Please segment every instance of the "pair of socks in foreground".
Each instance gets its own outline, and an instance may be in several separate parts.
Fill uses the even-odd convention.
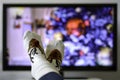
[[[64,46],[62,41],[58,40],[56,40],[50,41],[48,45],[47,46],[46,50],[46,54],[45,54],[41,40],[41,37],[37,34],[33,32],[27,31],[24,33],[24,37],[23,37],[24,39],[23,44],[24,42],[24,46],[29,55],[31,62],[31,73],[33,77],[37,80],[38,80],[43,76],[51,72],[55,72],[55,73],[59,74],[60,69],[60,65],[61,65],[64,53]]]

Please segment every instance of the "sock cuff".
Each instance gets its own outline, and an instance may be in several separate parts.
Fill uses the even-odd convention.
[[[45,75],[51,72],[54,72],[58,74],[60,73],[54,68],[50,66],[45,66],[45,67],[37,69],[36,72],[32,73],[33,76],[34,74],[35,79],[38,80]]]

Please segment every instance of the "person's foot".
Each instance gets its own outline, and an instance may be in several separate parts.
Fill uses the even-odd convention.
[[[59,73],[56,68],[52,65],[46,60],[44,51],[41,40],[40,36],[38,34],[28,31],[24,34],[24,46],[29,55],[31,62],[31,73],[33,77],[37,80],[46,74],[50,72],[55,72],[59,74]]]
[[[47,46],[46,51],[46,57],[48,61],[54,65],[57,69],[59,72],[61,69],[61,65],[64,54],[64,45],[62,41],[60,40],[52,40],[52,42],[51,40]]]

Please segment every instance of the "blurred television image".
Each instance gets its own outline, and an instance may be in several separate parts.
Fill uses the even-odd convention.
[[[117,52],[117,11],[116,4],[73,4],[75,5],[67,4],[57,4],[47,5],[41,4],[43,5],[28,4],[24,5],[20,4],[13,5],[15,4],[4,4],[3,9],[3,40],[3,66],[4,70],[24,70],[28,69],[29,70],[31,65],[30,60],[28,54],[25,50],[23,44],[23,36],[24,32],[29,30],[30,31],[34,32],[41,36],[42,41],[44,48],[46,51],[46,47],[50,40],[56,39],[58,40],[62,40],[64,44],[65,47],[64,52],[64,58],[62,62],[62,66],[64,70],[95,70],[116,70]]]

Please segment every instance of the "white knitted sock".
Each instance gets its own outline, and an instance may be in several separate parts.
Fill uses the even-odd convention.
[[[41,42],[40,36],[36,34],[29,31],[27,31],[24,35],[24,46],[30,57],[31,61],[31,73],[33,77],[37,80],[38,80],[43,76],[50,72],[54,72],[59,74],[58,70],[54,67],[56,66],[54,66],[47,61],[45,57],[44,52],[40,50],[44,50],[43,49],[39,49],[42,48],[43,48]],[[29,44],[32,39],[34,39],[40,42],[39,43],[39,45],[42,47],[38,48],[39,47],[33,47],[29,49]]]
[[[32,57],[33,55],[33,62],[31,62],[31,69],[32,67],[31,72],[32,76],[37,80],[46,74],[50,72],[55,72],[59,74],[59,73],[56,68],[52,65],[46,60],[44,55],[43,55],[39,49],[40,48],[35,48],[37,49],[36,52],[31,53],[33,52],[29,53],[31,54]],[[32,48],[30,51],[33,50]]]
[[[51,64],[53,64],[57,68],[58,71],[60,71],[61,70],[61,64],[64,56],[64,45],[63,42],[61,40],[53,40],[49,42],[49,44],[47,45],[47,49],[46,49],[46,57],[48,59],[51,59],[47,61],[51,62]],[[52,62],[50,60],[52,60]],[[57,62],[56,62],[57,59]],[[58,62],[58,63],[57,63]]]

